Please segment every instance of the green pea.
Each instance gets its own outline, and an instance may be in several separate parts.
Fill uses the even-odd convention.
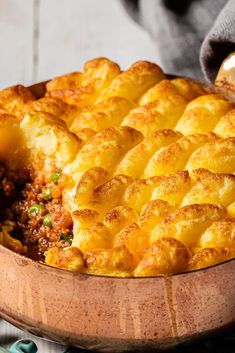
[[[38,216],[42,211],[43,210],[43,206],[38,204],[36,204],[32,205],[28,210],[28,213],[30,217],[34,216]]]
[[[67,234],[63,233],[61,233],[60,236],[60,240],[61,240],[68,242],[71,246],[72,242],[72,237]]]
[[[45,215],[43,219],[43,225],[47,227],[51,227],[50,228],[52,227],[52,219],[50,214],[49,213]]]
[[[47,200],[51,200],[52,198],[51,193],[51,189],[49,188],[45,188],[43,191],[43,197]]]
[[[58,182],[58,181],[61,175],[61,171],[56,171],[58,172],[54,172],[51,177],[51,178],[55,185],[56,184],[57,186]]]

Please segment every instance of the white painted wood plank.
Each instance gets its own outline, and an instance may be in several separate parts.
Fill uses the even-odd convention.
[[[0,82],[0,88],[17,83],[29,84],[35,81],[39,81],[66,72],[80,69],[85,61],[98,56],[106,56],[121,64],[124,69],[133,62],[140,59],[146,59],[154,61],[159,61],[155,45],[144,31],[129,18],[117,0],[23,0],[0,0],[0,43],[1,47],[0,64],[1,69]],[[40,13],[39,24],[38,43],[35,43],[35,23],[38,19],[33,15],[38,3]],[[38,61],[38,67],[34,67],[33,63],[35,56]]]
[[[118,0],[41,0],[40,13],[39,63],[38,74],[37,79],[40,81],[54,76],[60,74],[81,69],[84,62],[94,57],[105,56],[119,63],[123,68],[127,68],[133,62],[140,59],[146,59],[154,61],[159,61],[155,45],[151,40],[147,33],[131,20],[122,7]]]
[[[33,10],[34,0],[24,0],[23,2],[20,0],[0,0],[0,49],[1,47],[0,56],[0,88],[5,87],[17,83],[27,84],[31,82],[32,76],[32,55],[33,33]]]

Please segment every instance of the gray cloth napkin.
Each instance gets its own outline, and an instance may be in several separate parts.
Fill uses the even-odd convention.
[[[207,80],[213,81],[220,66],[225,57],[231,52],[235,50],[235,0],[134,0],[120,0],[131,17],[148,31],[155,42],[162,60],[164,70],[167,72],[202,79],[204,74]]]

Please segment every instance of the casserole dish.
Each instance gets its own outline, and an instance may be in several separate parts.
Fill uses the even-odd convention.
[[[235,259],[211,267],[191,272],[162,277],[118,278],[75,273],[47,266],[15,253],[10,250],[0,246],[0,306],[1,316],[15,325],[39,336],[71,345],[101,351],[120,351],[133,350],[137,351],[166,349],[204,336],[233,324],[235,320]],[[45,85],[41,84],[31,88],[39,97],[42,93]],[[223,71],[218,76],[218,83],[224,82]],[[233,92],[223,91],[229,94],[229,98],[234,101]]]

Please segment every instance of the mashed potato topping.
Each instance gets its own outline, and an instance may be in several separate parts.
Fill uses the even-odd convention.
[[[83,72],[69,74],[50,80],[46,85],[45,93],[39,98],[28,88],[17,86],[0,91],[0,110],[1,216],[0,244],[52,266],[85,273],[120,277],[168,275],[210,266],[235,257],[235,106],[220,94],[216,93],[189,79],[180,78],[168,79],[157,65],[141,60],[122,72],[117,64],[100,57],[85,64]]]

